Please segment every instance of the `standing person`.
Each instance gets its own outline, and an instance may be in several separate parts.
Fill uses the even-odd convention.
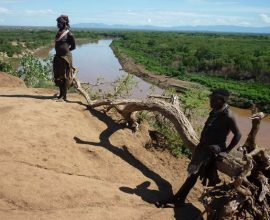
[[[180,206],[184,205],[185,200],[189,192],[193,188],[197,181],[199,176],[202,180],[203,185],[214,186],[220,182],[217,171],[217,167],[216,162],[217,156],[223,157],[231,151],[238,143],[241,137],[238,127],[230,109],[227,103],[230,94],[227,90],[221,89],[217,89],[212,92],[209,98],[210,98],[210,105],[212,109],[206,122],[201,134],[200,142],[196,148],[191,161],[188,167],[188,176],[186,180],[178,192],[171,198],[167,200],[161,201],[156,204],[157,207],[163,207],[170,203],[176,206]],[[229,145],[226,148],[226,140],[228,135],[230,131],[233,133],[233,137]]]
[[[74,70],[72,63],[72,55],[70,51],[74,50],[76,47],[74,36],[72,34],[69,29],[70,28],[69,24],[69,20],[68,16],[64,15],[61,15],[61,16],[57,18],[57,26],[59,30],[58,31],[55,37],[55,47],[56,55],[54,56],[53,63],[54,80],[57,87],[58,85],[60,92],[60,93],[58,97],[57,97],[59,101],[66,100],[66,97],[68,89],[71,86],[73,77]]]

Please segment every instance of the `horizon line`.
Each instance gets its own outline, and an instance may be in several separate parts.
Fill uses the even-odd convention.
[[[75,23],[70,25],[70,26],[75,25],[91,24],[95,24],[111,26],[115,26],[120,25],[120,26],[139,27],[153,27],[166,28],[185,27],[221,27],[219,26],[226,27],[232,27],[251,28],[270,28],[270,25],[266,26],[249,26],[235,25],[223,24],[225,25],[220,24],[216,25],[206,25],[208,24],[202,25],[182,25],[176,26],[178,25],[168,26],[153,25],[145,24],[121,24],[119,23],[111,24],[96,22],[78,22],[80,23]],[[51,28],[55,27],[56,29],[56,25],[23,25],[1,24],[0,27],[53,27]]]

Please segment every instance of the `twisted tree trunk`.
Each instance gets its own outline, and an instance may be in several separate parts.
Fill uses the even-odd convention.
[[[91,108],[96,108],[102,106],[106,106],[108,110],[114,108],[120,113],[127,122],[131,124],[135,124],[136,122],[135,112],[144,110],[149,111],[155,111],[161,113],[165,117],[172,122],[176,130],[179,134],[186,146],[193,152],[199,142],[198,137],[191,124],[187,118],[181,110],[180,111],[178,100],[176,96],[171,97],[172,104],[159,99],[161,97],[152,97],[142,100],[132,100],[128,99],[122,100],[98,100],[92,101],[89,97],[88,93],[83,89],[78,79],[74,78],[75,85],[78,90],[85,98],[87,102]],[[218,168],[222,173],[226,174],[231,177],[238,176],[242,171],[244,162],[233,157],[229,155],[222,160],[223,161],[218,162]],[[248,137],[248,142],[255,143],[256,134],[259,128],[259,124],[254,124],[251,133]],[[257,129],[254,128],[257,126]]]
[[[103,100],[94,102],[90,107],[94,108],[102,106],[108,106],[110,110],[110,108],[115,108],[123,117],[128,123],[132,124],[136,122],[136,118],[135,118],[133,113],[139,111],[147,110],[148,111],[155,111],[161,113],[165,117],[172,122],[176,130],[182,139],[186,146],[193,152],[199,142],[198,137],[191,124],[189,121],[180,109],[177,100],[175,100],[175,103],[171,104],[164,101],[152,98],[149,98],[144,100],[117,100],[113,101],[109,100]],[[218,168],[222,173],[226,174],[231,177],[239,175],[241,171],[243,164],[239,161],[235,160],[232,156],[228,156],[218,163]]]
[[[107,106],[116,108],[126,121],[132,124],[132,123],[136,122],[136,117],[135,119],[132,113],[145,110],[154,112],[155,111],[161,113],[165,117],[171,121],[174,125],[177,131],[183,140],[185,144],[189,147],[189,149],[193,152],[195,148],[199,141],[197,135],[189,121],[176,105],[170,104],[166,102],[159,100],[152,99],[140,100],[130,100],[118,100],[114,101],[106,100],[98,101],[91,105],[90,106],[94,108],[101,106]]]

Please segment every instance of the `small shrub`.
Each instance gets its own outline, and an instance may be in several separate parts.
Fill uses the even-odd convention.
[[[6,63],[2,61],[0,61],[0,71],[9,73],[10,72],[12,71],[12,66],[8,63]]]
[[[52,65],[51,58],[45,59],[40,59],[28,54],[22,57],[20,62],[21,66],[17,73],[18,76],[23,79],[27,86],[30,87],[43,87],[46,85],[50,85],[49,81],[50,82],[52,78]]]

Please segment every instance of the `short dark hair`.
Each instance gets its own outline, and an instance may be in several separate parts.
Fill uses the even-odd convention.
[[[216,96],[220,98],[225,102],[227,102],[229,98],[230,94],[228,90],[220,88],[218,89],[213,90],[211,96]]]

